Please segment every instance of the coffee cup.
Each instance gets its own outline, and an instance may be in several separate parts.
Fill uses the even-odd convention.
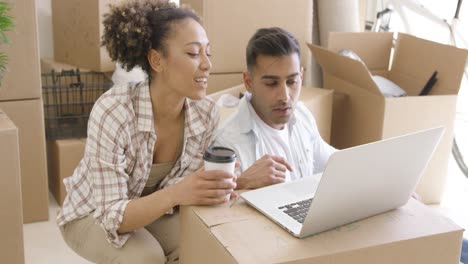
[[[207,148],[203,157],[204,161],[204,167],[206,171],[213,170],[220,170],[232,173],[234,174],[236,160],[236,156],[235,152],[231,149],[226,147],[216,146]],[[228,198],[230,199],[230,194],[228,194]]]

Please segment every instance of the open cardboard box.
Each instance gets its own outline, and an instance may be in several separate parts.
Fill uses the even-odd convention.
[[[432,264],[459,264],[463,230],[449,219],[436,213],[418,201],[411,200],[403,207],[315,235],[300,239],[295,237],[245,203],[242,199],[230,208],[230,202],[219,206],[181,206],[181,228],[180,263],[310,263],[380,264],[413,264],[417,263]]]
[[[392,49],[393,33],[331,33],[329,37],[329,49],[309,44],[312,54],[323,69],[324,87],[335,90],[331,143],[338,148],[345,148],[438,126],[444,126],[446,130],[416,190],[425,203],[439,203],[445,184],[449,156],[452,144],[457,97],[468,51],[399,33],[394,48]],[[405,97],[383,97],[372,78],[370,73],[385,77],[400,86],[409,95]],[[434,71],[438,72],[438,80],[428,96],[418,96],[426,83]],[[366,65],[336,53],[343,49],[351,49],[364,61]]]

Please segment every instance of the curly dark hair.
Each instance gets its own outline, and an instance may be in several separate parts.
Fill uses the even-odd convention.
[[[148,51],[152,48],[162,52],[163,56],[167,55],[167,48],[165,42],[171,33],[171,25],[183,19],[190,18],[200,23],[200,19],[193,10],[186,7],[178,7],[177,5],[166,0],[130,0],[117,5],[110,5],[110,9],[109,13],[105,14],[103,22],[104,28],[104,32],[102,36],[102,45],[106,47],[112,60],[121,63],[122,67],[128,71],[136,66],[140,66],[151,78],[151,68],[147,58]]]

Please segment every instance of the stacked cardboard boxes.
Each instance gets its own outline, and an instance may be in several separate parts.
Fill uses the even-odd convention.
[[[102,23],[103,19],[103,15],[109,11],[109,4],[114,4],[123,0],[90,0],[82,1],[74,0],[70,1],[56,0],[52,0],[52,20],[54,36],[54,58],[58,61],[100,72],[106,72],[114,70],[115,66],[111,60],[105,48],[100,46],[103,29]]]
[[[283,27],[297,37],[301,45],[302,51],[301,62],[306,69],[310,69],[311,62],[310,55],[306,48],[306,43],[311,41],[312,35],[312,0],[305,0],[295,1],[294,5],[280,0],[268,1],[268,12],[264,12],[265,8],[265,2],[260,0],[241,2],[226,0],[181,0],[179,4],[191,6],[201,17],[211,43],[213,57],[211,58],[213,66],[209,81],[208,94],[242,83],[242,72],[245,68],[245,48],[249,39],[258,28],[276,26]],[[54,58],[58,61],[101,72],[113,71],[114,67],[105,48],[100,46],[101,37],[103,33],[103,15],[109,11],[109,4],[115,4],[123,0],[115,1],[109,0],[101,1],[95,0],[79,1],[75,0],[71,1],[53,0],[52,4],[54,39]]]
[[[249,39],[259,27],[281,27],[289,31],[298,39],[302,49],[301,62],[306,69],[310,69],[311,62],[310,55],[305,44],[312,41],[312,0],[296,0],[293,5],[289,1],[275,0],[264,1],[260,0],[242,1],[220,0],[181,0],[179,4],[189,6],[195,10],[202,19],[211,45],[211,61],[213,65],[208,86],[208,94],[216,92],[233,86],[242,83],[242,71],[246,70],[245,57],[245,50]],[[309,80],[304,83],[308,86]]]
[[[399,33],[392,53],[393,33],[331,33],[328,50],[310,44],[314,57],[322,67],[324,74],[324,87],[335,90],[331,144],[336,147],[344,148],[366,143],[438,126],[445,126],[445,132],[416,190],[425,203],[439,203],[446,180],[448,162],[453,138],[453,130],[457,97],[468,51]],[[400,86],[409,95],[404,97],[383,97],[370,74],[383,76]],[[428,96],[418,96],[434,71],[438,72],[438,80]],[[336,54],[341,49],[351,49],[364,61],[365,66],[358,61]]]
[[[20,162],[18,133],[18,129],[0,108],[0,162],[1,174],[0,178],[2,183],[0,186],[0,217],[2,220],[0,227],[0,233],[2,236],[0,243],[2,263],[24,263],[24,256],[22,216],[21,187]]]
[[[107,87],[110,81],[115,65],[111,60],[105,47],[101,47],[101,37],[103,33],[103,15],[108,12],[111,4],[117,4],[123,0],[88,0],[84,1],[74,0],[65,1],[59,0],[51,0],[54,43],[54,58],[41,58],[41,71],[44,75],[43,81],[52,79],[50,75],[52,71],[60,74],[63,70],[67,71],[79,69],[81,71],[80,80],[86,86],[74,88],[73,83],[77,82],[77,74],[70,77],[65,75],[57,79],[61,90],[47,89],[44,95],[48,132],[47,152],[49,179],[49,189],[60,206],[66,195],[63,179],[71,175],[78,164],[84,153],[85,139],[75,137],[83,137],[86,128],[87,116],[96,100]],[[55,127],[62,127],[66,122],[71,122],[69,126],[55,133]],[[52,83],[44,83],[48,88]],[[57,140],[53,138],[62,138]]]
[[[41,82],[40,78],[36,11],[34,0],[13,1],[11,15],[16,18],[14,31],[8,34],[11,44],[6,46],[2,46],[2,50],[7,54],[9,59],[6,72],[0,88],[0,108],[8,115],[18,128],[21,172],[21,181],[24,223],[46,220],[48,219],[48,196],[45,145],[44,120],[41,96]]]

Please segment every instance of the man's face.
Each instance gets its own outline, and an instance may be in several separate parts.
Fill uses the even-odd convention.
[[[300,64],[300,60],[297,52],[286,56],[278,56],[258,55],[256,64],[250,72],[244,72],[244,82],[247,90],[252,94],[251,103],[258,116],[267,124],[271,127],[277,129],[283,129],[290,119],[294,112],[297,100],[300,94],[302,83],[303,70]]]

